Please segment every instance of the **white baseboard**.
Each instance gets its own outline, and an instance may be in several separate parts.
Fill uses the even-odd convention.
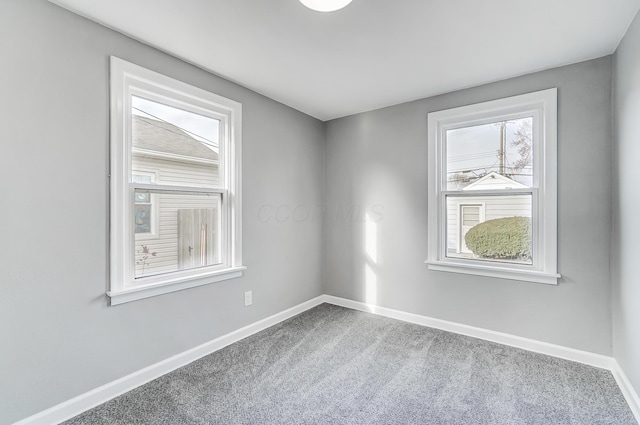
[[[557,345],[485,329],[401,311],[373,305],[333,296],[323,295],[323,302],[379,315],[429,327],[477,338],[555,357],[577,362],[611,371],[620,389],[636,419],[640,425],[640,398],[616,360],[612,357],[597,354]]]
[[[637,421],[640,423],[640,397],[633,387],[629,380],[617,361],[618,360],[613,359],[613,366],[611,370],[613,375]]]
[[[325,295],[323,300],[328,303],[375,314],[429,327],[464,335],[552,356],[585,364],[604,369],[611,369],[613,358],[606,356],[557,345],[476,327],[415,314],[373,305],[347,299]]]
[[[240,340],[323,303],[323,302],[400,320],[498,343],[610,370],[613,375],[638,422],[640,423],[640,398],[621,368],[614,358],[499,332],[373,305],[328,295],[323,295],[227,334],[102,386],[15,423],[12,425],[45,425],[58,424],[148,382]]]
[[[186,351],[102,386],[19,421],[12,425],[45,425],[58,424],[131,390],[216,351],[314,307],[324,302],[324,296],[320,296],[259,321]]]

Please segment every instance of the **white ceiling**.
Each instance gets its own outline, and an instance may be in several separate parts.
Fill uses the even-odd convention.
[[[313,12],[294,0],[50,0],[58,5],[103,24],[322,120],[335,118],[602,56],[613,53],[640,6],[639,0],[355,0],[343,10],[329,13]]]

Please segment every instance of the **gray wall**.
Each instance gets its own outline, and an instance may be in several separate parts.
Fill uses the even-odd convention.
[[[611,355],[611,318],[609,260],[611,203],[611,91],[612,57],[603,58],[348,117],[328,122],[325,152],[325,192],[327,207],[325,227],[325,293],[361,301],[366,300],[365,265],[371,266],[370,279],[376,279],[378,305],[602,354]],[[432,271],[423,263],[427,256],[427,113],[468,104],[544,89],[558,86],[559,126],[558,142],[559,270],[563,277],[558,286]],[[377,260],[374,265],[364,254],[364,223],[361,216],[368,211],[377,222]],[[354,215],[344,214],[350,207]]]
[[[0,51],[3,55],[0,112],[0,221],[3,225],[0,241],[0,424],[10,423],[325,292],[332,295],[366,301],[365,266],[375,283],[378,305],[610,355],[613,305],[614,353],[637,388],[640,384],[640,369],[633,359],[640,358],[638,290],[633,265],[640,251],[633,237],[637,235],[635,174],[640,117],[640,24],[637,19],[615,56],[600,59],[340,119],[325,124],[289,108],[63,10],[43,0],[0,1]],[[114,55],[241,102],[244,108],[243,175],[245,277],[113,307],[106,304],[108,260],[108,55]],[[548,88],[559,87],[559,270],[564,276],[557,287],[538,284],[431,271],[426,268],[427,112]],[[615,63],[618,174],[611,174],[611,83]],[[616,201],[613,275],[615,296],[611,299],[609,260],[612,186],[616,181],[621,189]],[[375,263],[365,254],[365,213],[375,220],[377,255]],[[254,306],[243,308],[243,291],[254,290]],[[319,212],[323,200],[323,170],[325,203],[324,226]]]
[[[614,56],[614,117],[615,139],[614,162],[616,195],[614,205],[614,231],[612,255],[613,309],[613,341],[614,355],[637,392],[640,392],[640,288],[637,268],[640,256],[639,238],[640,234],[640,201],[638,185],[638,169],[640,162],[640,15],[637,15]]]
[[[258,214],[262,205],[320,205],[322,196],[323,123],[70,13],[43,0],[0,1],[0,51],[3,56],[0,83],[0,220],[2,231],[0,239],[0,424],[10,423],[321,294],[321,220],[274,220]],[[243,103],[243,139],[244,260],[248,268],[244,277],[109,308],[105,299],[108,265],[108,62],[112,54]],[[243,291],[254,291],[254,306],[243,308]]]

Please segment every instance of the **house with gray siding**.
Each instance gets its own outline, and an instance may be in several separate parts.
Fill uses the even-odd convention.
[[[198,194],[178,195],[168,192],[136,191],[134,212],[136,221],[135,240],[136,244],[135,257],[136,278],[216,263],[218,259],[219,234],[218,205],[211,197]],[[133,114],[132,119],[132,176],[139,183],[170,185],[175,184],[187,184],[191,186],[215,187],[219,180],[219,153],[216,147],[205,140],[199,140],[180,127],[162,120]]]

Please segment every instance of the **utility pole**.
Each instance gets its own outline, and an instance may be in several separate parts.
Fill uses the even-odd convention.
[[[498,155],[499,163],[499,174],[504,176],[505,172],[505,162],[506,157],[505,153],[506,131],[506,122],[500,122],[500,146]]]

